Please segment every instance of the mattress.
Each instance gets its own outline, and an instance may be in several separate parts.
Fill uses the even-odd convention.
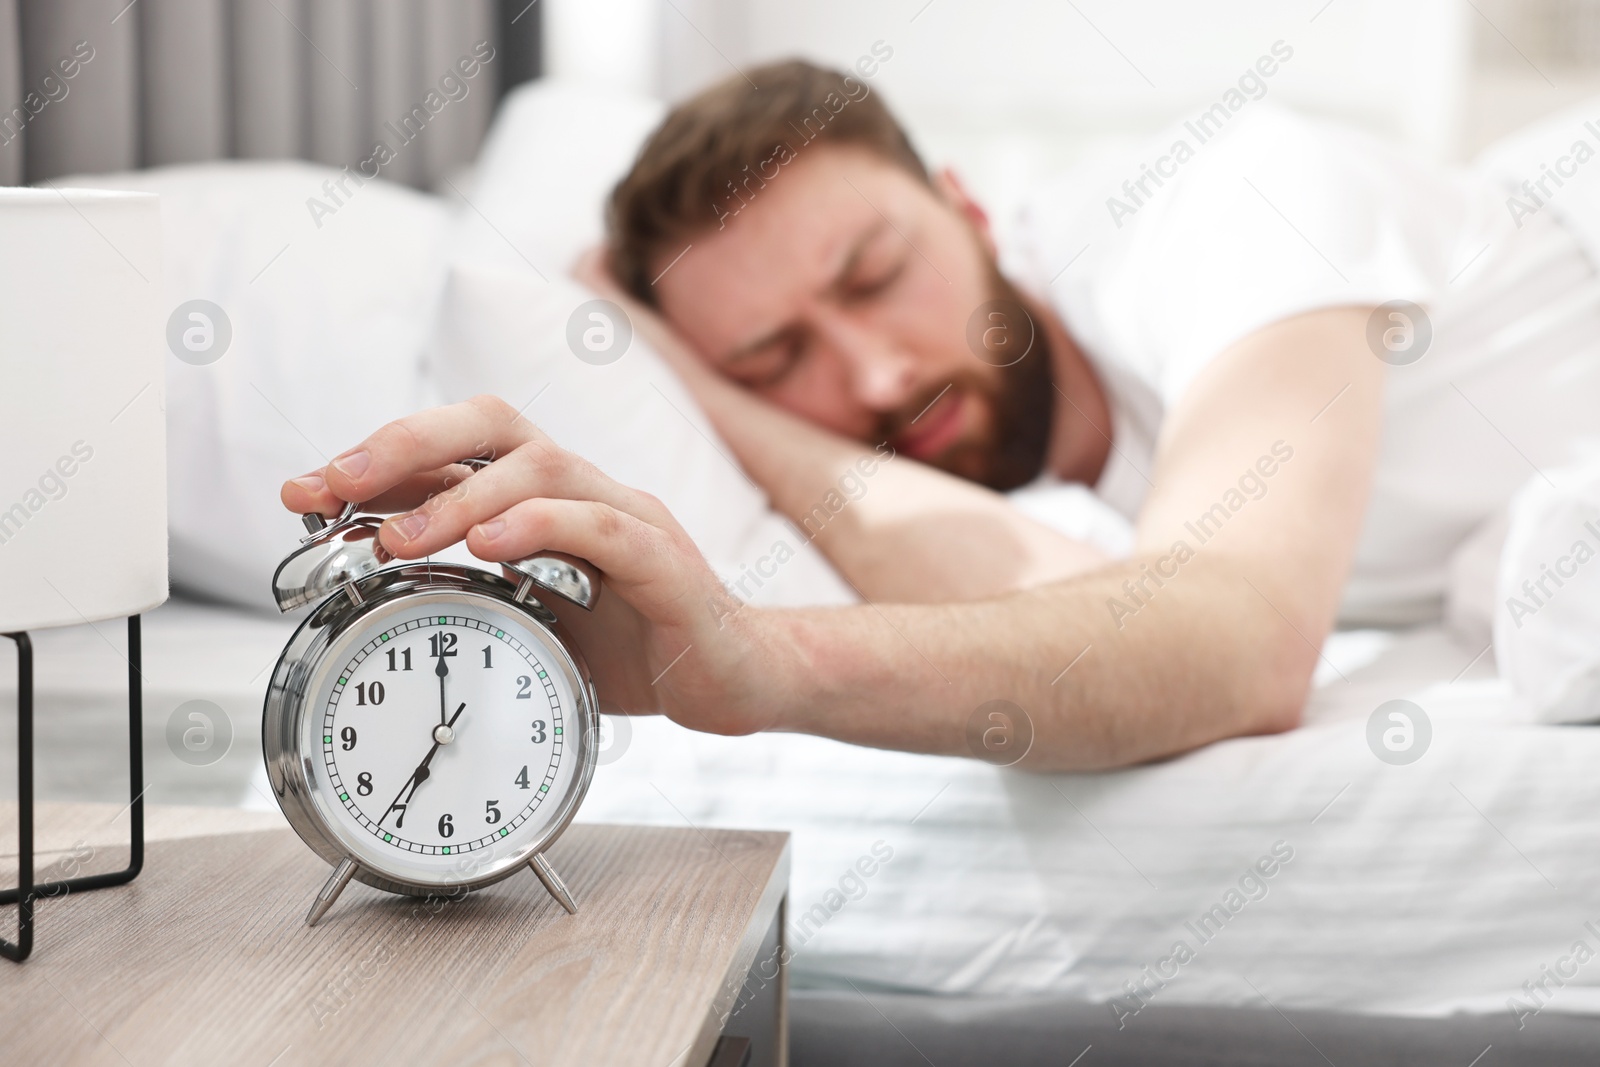
[[[801,990],[790,996],[790,1062],[793,1067],[982,1067],[1306,1067],[1420,1067],[1593,1067],[1600,1040],[1600,1017],[1550,1014],[1519,1031],[1509,1014],[1436,1018],[1361,1015],[1301,1009],[1289,1015],[1264,1007],[1251,1008],[1153,1004],[1138,1017],[1138,1025],[1120,1029],[1102,1007],[1049,996],[978,998]]]
[[[984,995],[1044,994],[1104,1006],[1130,1027],[1148,1004],[1293,1008],[1403,1015],[1508,1011],[1508,997],[1524,1005],[1526,1027],[1552,1014],[1600,1012],[1600,909],[1589,898],[1600,871],[1600,730],[1529,724],[1496,677],[1486,650],[1461,647],[1439,630],[1341,632],[1329,642],[1302,728],[1283,735],[1230,740],[1157,764],[1108,773],[1035,775],[966,760],[877,751],[791,734],[728,738],[694,734],[657,717],[615,721],[581,820],[784,829],[795,834],[788,935],[793,981],[801,988]],[[270,668],[293,622],[176,599],[145,618],[146,745],[151,801],[270,808],[259,758],[259,706]],[[120,722],[124,667],[120,625],[102,624],[37,634],[41,795],[58,800],[126,797]],[[1380,759],[1367,739],[1374,710],[1396,698],[1414,701],[1432,725],[1424,754],[1406,765]],[[225,756],[203,767],[177,759],[168,728],[197,699],[220,709],[232,730]],[[0,693],[12,686],[10,647],[0,647]],[[4,789],[11,791],[11,731],[5,730]]]

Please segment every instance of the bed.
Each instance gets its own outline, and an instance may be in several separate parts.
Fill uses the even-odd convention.
[[[1019,1043],[1005,1062],[1056,1062],[1089,1044],[1133,1062],[1318,1062],[1296,1025],[1339,1064],[1333,1048],[1373,1045],[1354,1062],[1403,1062],[1384,1053],[1477,1034],[1502,1057],[1523,1046],[1543,1064],[1600,1040],[1600,963],[1572,963],[1574,943],[1600,946],[1588,893],[1598,871],[1592,843],[1600,832],[1600,732],[1525,723],[1484,658],[1436,628],[1397,633],[1351,631],[1334,637],[1303,727],[1285,735],[1227,741],[1161,764],[1110,773],[1038,776],[969,761],[874,751],[801,736],[716,737],[691,733],[659,718],[615,721],[582,820],[787,829],[795,835],[790,922],[798,1062],[897,1062],[925,1040],[939,1064],[956,1063],[965,1018]],[[176,598],[145,618],[146,743],[150,801],[273,808],[261,768],[257,725],[263,680],[294,623],[265,614]],[[41,796],[112,801],[126,795],[120,746],[84,741],[118,736],[121,627],[83,626],[38,634]],[[1367,719],[1381,702],[1408,698],[1424,709],[1434,729],[1425,755],[1407,766],[1382,762],[1367,745]],[[197,768],[173,756],[166,729],[198,700],[223,711],[233,739],[221,761]],[[1287,859],[1225,924],[1203,918],[1273,848]],[[1149,979],[1180,938],[1196,953],[1160,986]],[[1577,972],[1553,985],[1545,968]],[[1203,1058],[1189,1037],[1210,1033]],[[1529,995],[1522,983],[1544,984],[1549,996]]]

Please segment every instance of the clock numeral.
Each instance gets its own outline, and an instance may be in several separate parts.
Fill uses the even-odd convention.
[[[514,780],[514,784],[518,785],[519,788],[526,790],[530,788],[530,782],[528,772],[528,767],[525,765],[519,774]]]
[[[411,648],[400,650],[400,660],[403,664],[402,670],[407,671],[412,671]],[[393,672],[397,670],[397,650],[390,648],[386,653],[388,661],[387,671]]]
[[[498,800],[488,800],[486,803],[486,823],[492,825],[499,822],[502,814],[500,810],[497,806]]]
[[[363,796],[371,795],[373,788],[370,772],[362,772],[358,775],[357,782],[357,794]]]
[[[517,678],[517,682],[520,688],[516,696],[517,699],[531,699],[531,685],[532,679],[528,676],[524,675]]]
[[[544,720],[535,720],[532,724],[532,741],[535,743],[542,743],[547,739],[546,724]]]
[[[408,805],[405,803],[395,803],[390,810],[398,811],[398,815],[395,824],[397,829],[402,829],[403,827],[405,813]]]
[[[346,726],[341,730],[340,734],[343,750],[348,751],[353,750],[357,742],[357,732],[355,728],[351,726]]]
[[[430,655],[435,658],[456,656],[455,647],[457,643],[457,635],[450,632],[443,632],[429,636],[430,650]]]
[[[375,681],[370,683],[359,683],[356,688],[358,706],[370,705],[379,705],[383,703],[385,695],[384,685],[380,682]]]
[[[492,646],[485,646],[482,650],[484,657],[484,668],[492,668]]]
[[[451,814],[447,813],[440,817],[437,828],[439,836],[445,838],[449,838],[453,836],[454,830]]]

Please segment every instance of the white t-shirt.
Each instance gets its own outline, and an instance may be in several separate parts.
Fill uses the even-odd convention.
[[[1341,616],[1343,623],[1404,624],[1439,617],[1453,551],[1539,470],[1600,449],[1600,277],[1576,238],[1547,212],[1514,223],[1504,191],[1484,175],[1421,164],[1369,136],[1261,104],[1251,104],[1203,142],[1194,127],[1181,125],[1138,152],[1071,173],[1032,198],[1001,242],[1003,270],[1052,304],[1099,374],[1111,400],[1114,449],[1094,492],[1131,520],[1146,497],[1164,416],[1214,357],[1249,334],[1286,317],[1323,307],[1413,302],[1427,311],[1411,343],[1431,324],[1431,343],[1416,361],[1388,367],[1383,435],[1375,481]]]

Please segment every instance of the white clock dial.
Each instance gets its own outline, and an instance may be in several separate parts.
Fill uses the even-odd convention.
[[[559,818],[581,771],[583,707],[567,657],[543,629],[480,598],[423,593],[376,612],[326,650],[321,677],[303,718],[301,746],[313,784],[311,798],[345,848],[365,865],[401,880],[439,884],[473,878],[540,840]]]

